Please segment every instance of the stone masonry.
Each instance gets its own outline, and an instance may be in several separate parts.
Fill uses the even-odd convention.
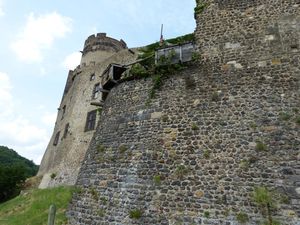
[[[300,2],[296,0],[204,0],[196,2],[202,9],[196,16],[197,27],[195,33],[198,54],[200,59],[194,63],[188,64],[186,69],[171,75],[163,81],[163,85],[157,92],[154,98],[149,100],[149,93],[153,85],[152,78],[124,82],[113,88],[107,98],[96,130],[80,170],[77,182],[78,191],[74,196],[68,212],[69,222],[74,225],[99,224],[121,225],[138,224],[144,225],[211,224],[232,225],[241,224],[238,215],[244,214],[250,219],[246,224],[261,224],[264,218],[259,207],[253,200],[252,194],[255,187],[265,186],[282,196],[277,201],[277,208],[272,211],[273,218],[287,225],[300,225],[300,207],[300,92],[300,48]]]

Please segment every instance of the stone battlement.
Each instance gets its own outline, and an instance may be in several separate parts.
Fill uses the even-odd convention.
[[[106,33],[96,33],[98,34],[89,36],[85,42],[83,51],[83,55],[84,55],[91,51],[99,51],[97,50],[104,51],[110,51],[117,52],[123,49],[127,49],[127,45],[122,39],[119,41],[113,38],[109,37],[106,36]]]

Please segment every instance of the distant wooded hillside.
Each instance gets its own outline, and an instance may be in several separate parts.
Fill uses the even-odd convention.
[[[0,202],[5,201],[19,194],[22,185],[26,178],[30,177],[35,176],[38,170],[38,166],[31,161],[21,156],[13,150],[8,148],[4,146],[0,146]]]

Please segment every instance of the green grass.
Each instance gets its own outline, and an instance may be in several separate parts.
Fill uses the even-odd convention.
[[[55,223],[57,225],[62,225],[67,223],[67,220],[65,216],[65,211],[70,201],[72,196],[72,192],[76,189],[72,187],[57,187],[59,188],[45,189],[42,190],[38,189],[30,191],[28,194],[19,196],[11,200],[4,203],[0,204],[0,225],[47,225],[48,213],[49,208],[51,204],[55,204],[57,209]]]

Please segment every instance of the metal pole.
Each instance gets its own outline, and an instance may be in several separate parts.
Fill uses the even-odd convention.
[[[160,45],[164,44],[163,43],[163,23],[161,26],[161,30],[160,41]]]
[[[49,209],[48,220],[48,225],[54,225],[55,219],[56,210],[56,206],[53,204],[52,204]]]

